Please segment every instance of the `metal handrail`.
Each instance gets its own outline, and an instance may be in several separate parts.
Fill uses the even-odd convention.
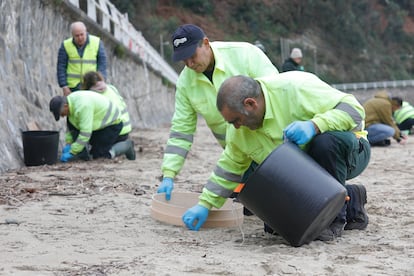
[[[349,83],[336,84],[332,84],[333,87],[337,89],[342,91],[351,90],[358,90],[379,89],[393,88],[404,87],[410,87],[414,86],[414,80],[394,80],[396,81],[391,81],[371,82]]]
[[[105,30],[110,33],[127,48],[132,52],[138,55],[144,63],[149,65],[154,70],[159,72],[164,77],[172,83],[175,84],[178,78],[178,74],[176,72],[160,55],[143,36],[141,32],[136,30],[133,25],[129,22],[127,14],[121,14],[109,0],[86,0],[87,5],[86,10],[87,15]],[[79,5],[79,0],[65,0],[79,9],[81,9]]]

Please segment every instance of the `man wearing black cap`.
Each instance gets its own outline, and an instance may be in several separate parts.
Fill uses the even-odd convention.
[[[61,158],[62,163],[78,159],[89,160],[89,152],[93,158],[112,158],[121,154],[125,154],[128,159],[133,160],[136,158],[132,140],[126,140],[126,136],[121,136],[120,132],[123,126],[121,119],[121,113],[117,107],[103,95],[90,91],[82,91],[82,93],[72,93],[67,96],[56,96],[52,98],[49,104],[50,110],[57,121],[62,117],[68,117],[67,124],[68,128],[65,139],[67,144],[64,148]],[[86,151],[89,143],[91,147],[90,152]]]
[[[277,74],[278,71],[264,53],[257,46],[244,42],[210,42],[200,27],[190,24],[179,26],[172,36],[172,43],[174,51],[173,56],[174,61],[183,61],[186,65],[180,74],[176,86],[175,111],[170,132],[170,136],[165,150],[162,167],[163,179],[157,191],[161,193],[166,193],[166,199],[169,200],[173,189],[174,179],[181,169],[192,144],[197,122],[197,115],[200,113],[223,149],[226,143],[225,137],[227,124],[216,108],[216,100],[217,92],[222,82],[229,77],[237,75],[245,75],[254,78]]]

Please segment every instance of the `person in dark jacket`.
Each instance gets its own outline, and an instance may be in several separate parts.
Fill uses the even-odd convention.
[[[284,64],[282,66],[282,72],[293,71],[304,71],[304,67],[301,65],[302,59],[303,58],[302,51],[298,48],[293,48],[292,50],[289,58],[285,60]]]
[[[99,71],[104,77],[106,80],[106,55],[103,43],[99,37],[89,34],[83,22],[73,22],[70,27],[72,37],[69,38],[63,41],[58,52],[57,67],[57,77],[59,86],[63,89],[63,94],[66,96],[72,92],[80,89],[82,77],[82,72],[95,71]]]

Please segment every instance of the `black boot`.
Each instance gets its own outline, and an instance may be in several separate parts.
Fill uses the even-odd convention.
[[[316,239],[316,240],[327,241],[331,241],[338,237],[341,237],[346,223],[346,214],[347,206],[349,206],[345,203],[338,214],[335,218],[333,222],[329,225],[329,227],[323,230]]]
[[[369,220],[367,213],[364,206],[367,202],[366,188],[362,185],[355,185],[349,184],[345,185],[350,199],[348,203],[347,212],[347,223],[344,230],[348,230],[357,229],[362,230],[366,228],[368,224]]]
[[[86,147],[79,153],[80,154],[75,155],[75,159],[86,161],[88,161],[92,159]]]
[[[333,241],[335,238],[343,236],[342,235],[342,233],[344,229],[345,223],[341,222],[336,222],[334,221],[330,226],[322,231],[316,239],[316,240],[327,241]]]

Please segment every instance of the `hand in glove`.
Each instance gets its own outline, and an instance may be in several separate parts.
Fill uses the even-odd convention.
[[[73,156],[70,152],[65,152],[67,153],[63,153],[60,160],[62,161],[60,162],[67,162],[73,159],[74,158],[74,154]]]
[[[71,144],[67,144],[63,147],[62,152],[62,153],[66,153],[70,152],[71,148]]]
[[[167,201],[171,199],[171,193],[173,189],[174,183],[173,179],[168,177],[164,177],[158,189],[157,188],[157,193],[166,193],[166,199]]]
[[[312,121],[308,120],[310,121],[296,121],[287,126],[284,130],[284,134],[285,138],[293,142],[298,145],[306,144],[308,142],[316,135],[316,130],[315,126]]]
[[[191,230],[193,230],[198,231],[207,219],[209,213],[209,209],[201,205],[197,204],[191,208],[186,211],[182,217],[182,219],[185,225]]]

